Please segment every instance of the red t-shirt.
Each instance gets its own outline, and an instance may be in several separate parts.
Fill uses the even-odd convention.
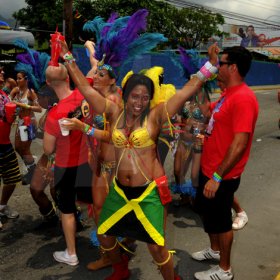
[[[224,158],[233,139],[235,133],[246,132],[250,133],[249,140],[245,151],[241,159],[232,169],[229,173],[224,176],[224,179],[229,179],[239,177],[242,173],[248,160],[253,137],[254,130],[258,115],[258,103],[254,93],[244,82],[240,85],[232,87],[225,90],[220,99],[216,102],[212,103],[212,116],[209,122],[207,130],[207,134],[205,138],[201,162],[202,171],[207,177],[211,178],[213,174],[221,163]]]
[[[86,163],[88,160],[88,149],[86,143],[86,135],[79,130],[71,130],[68,136],[62,136],[58,120],[65,117],[69,117],[69,113],[76,111],[75,116],[81,109],[82,102],[84,98],[80,92],[76,88],[69,97],[64,99],[60,100],[58,104],[49,111],[46,122],[45,127],[45,131],[51,135],[56,136],[56,150],[55,165],[61,167],[71,167],[80,165]]]
[[[10,138],[11,124],[6,121],[4,117],[5,115],[5,104],[9,102],[11,102],[6,94],[6,93],[1,90],[0,91],[0,144],[10,144]]]

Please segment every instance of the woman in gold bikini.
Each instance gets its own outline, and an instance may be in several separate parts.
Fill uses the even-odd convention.
[[[100,114],[105,112],[111,125],[112,138],[115,148],[116,164],[116,175],[111,186],[100,216],[98,228],[99,239],[104,250],[108,252],[113,265],[114,273],[106,279],[128,279],[130,274],[128,267],[128,259],[120,254],[118,243],[115,236],[131,237],[146,242],[149,250],[155,262],[160,268],[161,273],[164,279],[181,279],[174,273],[172,256],[165,246],[165,228],[166,206],[171,200],[167,179],[163,168],[157,156],[156,143],[163,123],[169,120],[169,116],[173,116],[193,94],[197,92],[206,80],[216,72],[217,54],[219,50],[215,44],[209,48],[210,61],[205,64],[193,79],[187,82],[184,87],[165,103],[161,103],[150,110],[150,103],[153,96],[154,88],[152,80],[142,74],[133,74],[129,77],[124,85],[123,92],[124,108],[120,107],[111,101],[101,96],[95,89],[90,86],[82,73],[77,66],[73,57],[69,52],[65,42],[61,42],[62,47],[61,56],[65,61],[70,75],[76,85],[96,112]]]

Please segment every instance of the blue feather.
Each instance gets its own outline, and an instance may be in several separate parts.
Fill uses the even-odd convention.
[[[159,33],[144,33],[144,34],[140,36],[140,37],[130,44],[129,49],[129,58],[131,57],[132,59],[139,55],[139,54],[143,54],[153,49],[160,43],[166,42],[168,39],[163,35]]]
[[[96,40],[97,42],[100,41],[101,36],[101,32],[104,27],[106,26],[110,26],[110,23],[106,23],[103,18],[102,19],[99,15],[92,20],[93,21],[88,21],[84,24],[83,29],[85,31],[94,33],[96,36]]]
[[[50,56],[46,53],[40,52],[33,50],[28,47],[27,43],[21,40],[18,39],[14,41],[16,46],[26,50],[26,53],[17,55],[16,59],[17,57],[18,62],[15,67],[16,72],[17,71],[23,71],[27,74],[29,83],[29,87],[34,89],[37,90],[45,83],[45,71],[47,67],[50,60]]]

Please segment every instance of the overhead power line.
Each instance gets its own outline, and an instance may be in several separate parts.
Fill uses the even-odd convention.
[[[168,3],[180,8],[185,8],[189,7],[198,9],[200,8],[204,8],[209,10],[213,12],[222,14],[225,18],[251,24],[259,24],[263,26],[270,26],[278,29],[280,26],[279,22],[271,20],[267,20],[256,17],[244,15],[239,13],[230,12],[225,10],[209,7],[210,6],[201,5],[189,2],[182,0],[167,0]]]

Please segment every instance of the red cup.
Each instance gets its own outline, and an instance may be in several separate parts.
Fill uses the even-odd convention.
[[[58,61],[61,49],[61,46],[59,41],[64,41],[65,37],[59,32],[56,31],[55,33],[50,35],[51,37],[51,59],[49,63],[50,66],[54,66],[58,67],[59,66]]]
[[[25,126],[29,126],[31,124],[31,120],[30,116],[27,116],[23,117],[24,124]]]
[[[16,104],[11,102],[9,102],[5,104],[5,111],[7,122],[11,123],[13,122],[15,118]]]

